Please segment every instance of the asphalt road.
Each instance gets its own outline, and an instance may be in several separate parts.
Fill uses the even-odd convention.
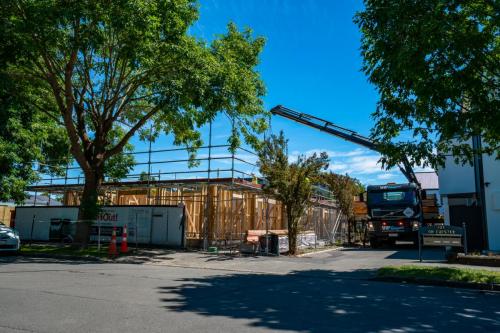
[[[415,253],[406,251],[358,251],[332,252],[306,258],[245,258],[234,260],[195,254],[169,254],[164,261],[151,264],[91,264],[9,257],[0,259],[0,332],[262,332],[477,332],[500,332],[500,294],[496,293],[461,289],[375,282],[367,280],[376,265],[413,260]]]

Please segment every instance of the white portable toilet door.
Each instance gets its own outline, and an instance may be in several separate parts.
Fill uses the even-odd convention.
[[[155,245],[167,245],[168,235],[168,216],[161,214],[154,214],[152,217],[152,228],[151,243]]]
[[[184,232],[184,228],[182,224],[183,218],[183,208],[174,207],[168,210],[168,245],[180,247],[183,243]]]

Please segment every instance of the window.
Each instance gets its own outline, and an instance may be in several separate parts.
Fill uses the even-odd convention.
[[[416,193],[413,191],[377,191],[375,192],[368,192],[368,202],[370,205],[389,204],[397,204],[416,205]]]

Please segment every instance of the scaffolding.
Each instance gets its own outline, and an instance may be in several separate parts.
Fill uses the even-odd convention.
[[[213,145],[211,126],[208,145],[198,148],[198,157],[191,159],[181,157],[189,154],[189,148],[153,149],[151,140],[147,150],[130,152],[136,161],[134,172],[121,179],[106,178],[100,188],[99,204],[107,205],[184,205],[186,214],[186,234],[187,246],[200,247],[217,246],[221,248],[231,247],[245,241],[245,236],[248,230],[278,230],[287,228],[283,204],[266,196],[262,190],[263,180],[252,171],[257,169],[257,155],[251,150],[241,147],[231,150],[229,145]],[[330,192],[318,187],[312,199],[313,204],[301,220],[301,229],[315,232],[320,241],[335,242],[336,224],[339,220],[339,213]],[[78,206],[85,179],[79,167],[72,165],[67,165],[63,177],[48,176],[29,187],[29,191],[34,192],[34,204],[39,193],[47,193],[50,200],[56,194],[65,206]],[[196,162],[197,166],[188,168],[190,162]],[[136,168],[144,170],[137,173]]]

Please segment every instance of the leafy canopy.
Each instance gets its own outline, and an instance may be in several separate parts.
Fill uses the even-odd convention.
[[[497,1],[483,0],[456,1],[452,0],[365,0],[365,8],[354,17],[362,33],[363,70],[379,91],[380,99],[374,116],[376,123],[372,132],[373,137],[378,140],[388,157],[382,161],[393,167],[406,154],[413,164],[437,166],[442,163],[445,154],[452,154],[459,160],[470,161],[472,157],[472,148],[464,143],[474,135],[482,135],[486,153],[500,155],[500,26],[500,6]],[[395,138],[402,140],[393,146],[389,144]]]
[[[69,150],[69,143],[65,129],[44,113],[32,108],[33,99],[39,98],[33,92],[33,88],[23,80],[15,81],[10,79],[3,71],[0,75],[0,201],[12,200],[18,203],[22,203],[26,197],[25,189],[29,185],[37,181],[44,175],[65,177],[66,168],[72,160]],[[135,162],[133,156],[128,154],[118,154],[106,161],[103,174],[111,180],[117,180],[124,177],[131,169]],[[133,146],[127,145],[124,150],[130,151]]]
[[[52,120],[43,114],[29,111],[24,105],[24,101],[30,97],[29,92],[22,96],[16,96],[11,94],[12,89],[22,89],[10,85],[8,80],[4,80],[4,76],[0,74],[0,201],[14,200],[19,203],[25,200],[25,187],[38,179],[40,173],[63,174],[63,165],[69,161],[66,136],[63,129],[55,125]]]
[[[24,101],[23,112],[51,121],[44,123],[65,138],[72,156],[83,170],[87,184],[92,183],[92,193],[107,172],[111,178],[120,178],[129,170],[132,162],[129,157],[118,158],[123,151],[132,148],[127,144],[132,136],[137,135],[141,138],[156,137],[161,132],[173,134],[175,144],[185,145],[193,151],[202,144],[198,128],[213,119],[221,111],[234,121],[234,130],[230,139],[233,149],[240,143],[240,134],[251,144],[258,144],[254,134],[264,131],[266,125],[261,97],[265,90],[259,75],[254,69],[264,44],[263,38],[253,38],[250,29],[240,32],[234,24],[229,24],[227,33],[216,38],[209,44],[188,34],[188,29],[198,17],[197,2],[189,0],[118,0],[114,1],[96,0],[69,1],[65,0],[26,0],[0,2],[0,71],[9,83],[25,87],[19,91],[11,90],[15,96],[29,90],[30,98]],[[119,172],[110,172],[115,166]]]

